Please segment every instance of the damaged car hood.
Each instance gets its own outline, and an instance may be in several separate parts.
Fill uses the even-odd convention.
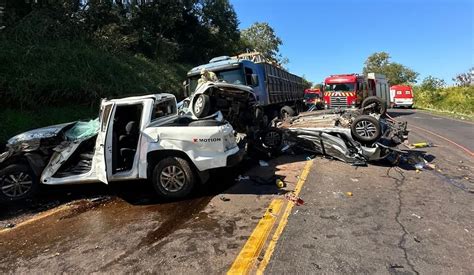
[[[32,130],[22,133],[19,134],[9,139],[7,143],[8,145],[12,145],[18,143],[33,140],[48,138],[56,136],[62,130],[66,127],[75,123],[77,122],[68,122],[70,123],[66,123],[49,126]]]
[[[250,87],[245,85],[237,84],[231,84],[224,82],[213,82],[209,81],[202,84],[202,85],[198,86],[194,94],[200,94],[205,93],[208,89],[213,87],[221,89],[230,92],[242,92],[242,91],[254,94],[253,89]]]

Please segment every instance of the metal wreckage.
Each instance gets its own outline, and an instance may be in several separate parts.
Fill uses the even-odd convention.
[[[381,99],[374,97],[367,98],[360,109],[336,110],[322,112],[309,112],[295,116],[285,116],[268,121],[264,116],[252,89],[247,86],[222,82],[205,82],[190,97],[177,104],[173,94],[161,94],[102,101],[99,118],[88,122],[77,122],[51,126],[19,134],[9,140],[6,151],[0,154],[0,202],[21,200],[32,196],[41,184],[47,185],[78,184],[99,181],[106,183],[110,181],[141,179],[149,179],[160,197],[181,198],[187,196],[195,184],[207,182],[210,169],[232,166],[240,162],[246,149],[248,154],[263,153],[270,158],[291,150],[326,155],[356,165],[363,165],[370,161],[385,159],[397,160],[402,152],[396,148],[407,138],[407,124],[390,119],[385,115],[386,105]]]
[[[267,123],[259,117],[258,104],[250,90],[246,86],[215,82],[205,84],[198,88],[194,94],[186,100],[185,107],[181,109],[181,114],[190,114],[196,118],[196,112],[204,108],[208,110],[221,111],[237,132],[244,133],[247,150],[254,150],[265,154],[271,157],[289,151],[290,147],[294,151],[302,151],[312,154],[319,154],[334,158],[355,165],[365,165],[371,161],[386,159],[394,163],[398,161],[404,152],[396,147],[408,139],[407,123],[396,121],[386,115],[387,106],[384,100],[374,96],[366,98],[359,109],[336,109],[314,112],[309,112],[291,117],[276,118]],[[201,100],[202,95],[206,95],[212,99],[206,101],[211,106],[204,106],[205,102]],[[218,106],[212,102],[219,102]]]

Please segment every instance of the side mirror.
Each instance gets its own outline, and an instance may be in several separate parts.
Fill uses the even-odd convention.
[[[258,75],[256,74],[252,74],[251,77],[251,82],[252,86],[258,86],[259,84]]]

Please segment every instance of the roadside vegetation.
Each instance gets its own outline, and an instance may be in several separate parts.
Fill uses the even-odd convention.
[[[233,55],[250,50],[259,50],[268,58],[278,62],[283,59],[279,53],[279,47],[282,43],[268,24],[257,24],[242,33],[247,34],[257,28],[274,40],[265,43],[266,37],[241,37],[236,13],[228,0],[139,1],[133,1],[127,5],[126,1],[100,0],[39,0],[35,1],[15,0],[6,0],[4,17],[0,21],[0,101],[3,107],[0,111],[0,147],[12,135],[32,128],[97,116],[99,99],[152,93],[167,92],[175,94],[179,100],[182,96],[182,82],[191,67],[208,62],[213,57],[223,55]]]
[[[474,86],[470,86],[470,80],[463,82],[455,82],[459,86],[446,87],[444,80],[429,76],[427,76],[420,85],[414,85],[415,107],[428,110],[451,114],[459,116],[466,116],[470,119],[474,119]]]
[[[376,52],[368,57],[364,64],[363,72],[365,74],[369,72],[381,73],[387,76],[390,85],[405,84],[413,86],[415,107],[458,116],[465,116],[470,119],[474,119],[474,86],[472,86],[473,80],[474,68],[470,68],[467,72],[461,73],[453,77],[454,86],[448,87],[444,80],[432,76],[428,76],[423,79],[421,83],[417,84],[418,73],[403,65],[392,61],[390,55],[385,52]]]

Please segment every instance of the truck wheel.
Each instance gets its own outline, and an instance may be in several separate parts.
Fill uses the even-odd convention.
[[[193,107],[193,111],[196,117],[200,118],[204,117],[208,115],[210,110],[210,99],[208,95],[204,94],[200,94],[194,102]]]
[[[373,105],[373,106],[367,109],[363,110],[363,113],[366,114],[376,113],[384,116],[387,110],[387,103],[379,97],[373,96],[372,96],[365,98],[361,105],[362,110],[363,109],[368,106]]]
[[[12,164],[0,171],[0,202],[13,202],[22,200],[31,197],[38,191],[39,185],[38,179],[29,166],[21,164]]]
[[[295,114],[295,112],[291,107],[287,106],[283,106],[280,111],[281,118],[284,119],[288,117],[294,116]]]
[[[188,162],[184,159],[177,157],[167,157],[158,162],[153,171],[152,183],[156,191],[160,197],[171,199],[179,199],[188,196],[191,192],[195,184],[196,178]]]
[[[379,121],[375,118],[371,116],[367,115],[363,115],[356,117],[353,121],[351,125],[351,133],[355,140],[364,143],[372,143],[376,141],[380,138],[381,134],[381,129]]]

